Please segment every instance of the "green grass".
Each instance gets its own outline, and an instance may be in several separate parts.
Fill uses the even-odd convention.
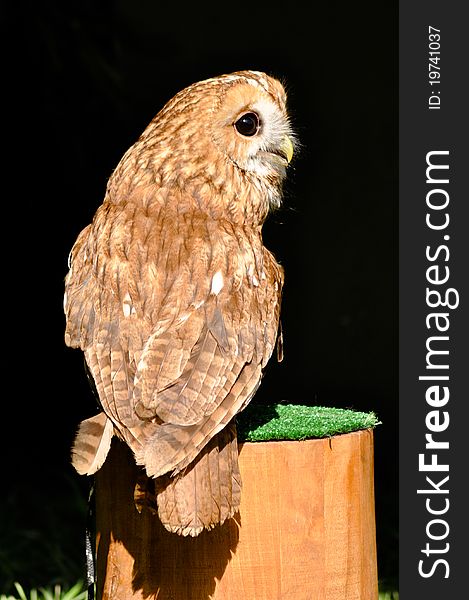
[[[16,595],[8,595],[0,594],[0,600],[86,600],[87,596],[87,592],[83,583],[80,581],[73,586],[67,589],[63,588],[59,585],[47,588],[31,589],[28,594],[19,583],[15,582]],[[399,600],[399,596],[398,592],[379,592],[379,600]]]
[[[22,585],[17,582],[13,583],[16,590],[16,595],[10,595],[0,594],[0,600],[87,600],[87,592],[82,581],[78,581],[75,585],[67,589],[62,587],[58,584],[52,587],[40,588],[32,588],[27,594]]]
[[[289,404],[261,405],[252,403],[238,416],[237,421],[238,436],[240,441],[257,442],[279,440],[302,440],[310,438],[322,438],[369,428],[374,428],[380,423],[374,413],[367,413],[344,409],[325,407],[317,407]]]

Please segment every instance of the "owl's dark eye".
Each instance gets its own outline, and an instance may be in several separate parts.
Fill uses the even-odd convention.
[[[234,124],[237,131],[242,135],[248,137],[254,136],[258,132],[260,124],[259,118],[257,114],[253,112],[247,112],[240,117]]]

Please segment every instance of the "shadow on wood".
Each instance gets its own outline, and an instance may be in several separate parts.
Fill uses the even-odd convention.
[[[133,498],[134,485],[140,471],[123,443],[116,443],[104,466],[97,474],[96,505],[98,538],[97,557],[98,599],[131,600],[152,597],[164,600],[341,600],[377,600],[377,581],[373,476],[373,430],[364,430],[331,438],[290,442],[246,443],[240,446],[240,466],[243,483],[240,517],[194,539],[181,538],[164,530],[157,516],[147,510],[139,514],[135,508]]]
[[[205,531],[196,538],[183,538],[166,530],[156,516],[146,509],[139,514],[135,507],[133,494],[136,480],[141,470],[135,464],[132,456],[126,445],[115,440],[108,458],[96,478],[97,552],[97,598],[110,599],[144,598],[155,596],[160,600],[168,600],[181,597],[189,599],[194,597],[208,599],[215,590],[216,579],[221,579],[232,553],[236,548],[239,536],[239,528],[235,518],[209,532]]]

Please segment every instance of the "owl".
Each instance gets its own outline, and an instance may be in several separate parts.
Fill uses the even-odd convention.
[[[93,474],[103,465],[114,435],[128,445],[145,478],[153,484],[154,508],[165,528],[174,533],[195,536],[233,516],[239,508],[241,492],[235,416],[246,407],[258,389],[267,363],[278,343],[283,270],[263,244],[261,228],[270,210],[280,206],[284,179],[296,145],[286,106],[286,94],[281,82],[259,71],[241,71],[197,82],[176,94],[154,118],[134,145],[126,152],[108,180],[104,200],[91,222],[79,235],[71,251],[65,283],[64,308],[66,319],[65,344],[83,351],[88,371],[97,391],[101,412],[81,422],[72,449],[72,463],[79,474]],[[134,497],[142,498],[142,485],[140,477]]]

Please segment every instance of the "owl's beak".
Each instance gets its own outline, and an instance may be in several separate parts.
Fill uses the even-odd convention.
[[[288,135],[284,135],[282,139],[273,146],[264,150],[260,150],[256,153],[260,160],[268,162],[277,172],[281,178],[284,178],[286,174],[286,168],[292,159],[294,152],[294,147],[292,139]]]
[[[282,140],[281,144],[280,145],[280,149],[282,153],[285,157],[288,163],[290,163],[294,153],[294,148],[293,143],[291,139],[288,135],[285,135]]]

